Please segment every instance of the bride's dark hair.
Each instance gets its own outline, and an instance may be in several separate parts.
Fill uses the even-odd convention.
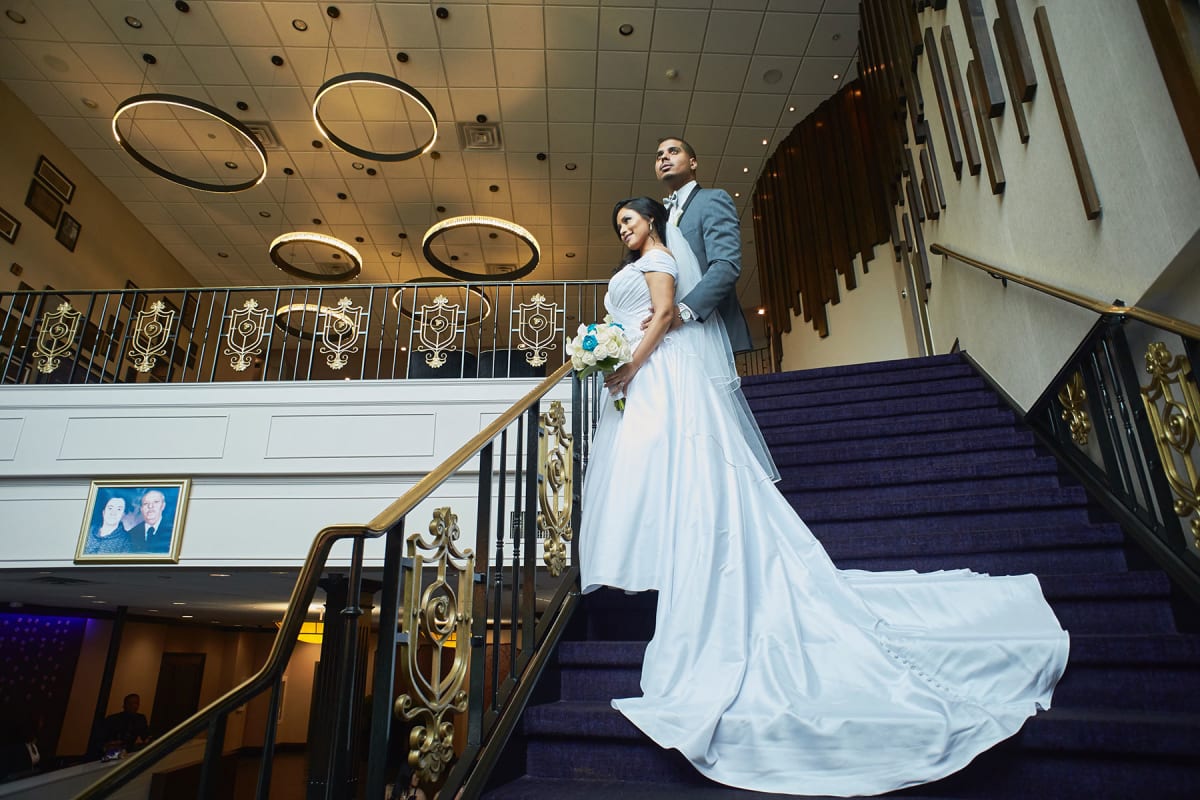
[[[659,241],[665,243],[666,237],[666,224],[668,213],[664,205],[654,198],[644,196],[621,200],[615,204],[612,214],[612,221],[615,232],[620,236],[620,224],[618,218],[619,212],[624,208],[631,208],[641,216],[649,220],[653,231],[657,236]],[[620,265],[623,266],[641,256],[628,249]]]

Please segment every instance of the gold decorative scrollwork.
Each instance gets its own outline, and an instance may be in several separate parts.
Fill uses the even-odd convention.
[[[555,324],[558,310],[557,304],[546,303],[544,295],[539,293],[533,296],[530,303],[522,303],[514,313],[517,317],[517,323],[514,329],[518,338],[518,350],[528,350],[525,356],[527,363],[534,367],[547,363],[548,351],[557,348],[556,335],[560,327]]]
[[[418,351],[426,352],[425,361],[430,368],[439,368],[447,362],[446,353],[458,349],[455,341],[459,335],[465,332],[465,310],[456,304],[451,304],[444,295],[437,295],[432,305],[423,304],[416,313],[417,323]]]
[[[407,538],[407,565],[403,568],[405,593],[401,622],[400,660],[412,691],[397,698],[394,707],[396,717],[418,721],[410,733],[408,762],[424,784],[436,783],[455,754],[453,749],[454,727],[451,716],[466,710],[470,635],[473,601],[474,552],[469,549],[460,549],[457,517],[448,506],[435,510],[427,533],[417,532]],[[427,587],[422,588],[422,573],[425,565],[436,566],[436,575]],[[442,653],[447,648],[455,649],[450,669],[443,675]],[[429,660],[419,658],[419,644],[423,641],[432,642],[433,648]],[[457,574],[457,578],[447,577],[450,569]]]
[[[1184,355],[1173,357],[1163,342],[1154,342],[1149,345],[1145,358],[1147,371],[1152,379],[1149,385],[1140,389],[1165,475],[1175,495],[1173,510],[1180,517],[1191,516],[1190,527],[1194,547],[1200,547],[1200,483],[1194,450],[1197,439],[1200,435],[1200,395],[1190,363]],[[1179,398],[1174,392],[1178,386]]]
[[[364,307],[351,305],[351,300],[344,296],[337,304],[334,313],[323,313],[321,353],[326,354],[326,362],[333,370],[339,370],[346,366],[349,360],[346,354],[359,352],[358,342],[362,333],[362,322],[365,312]]]
[[[72,345],[79,332],[82,314],[71,306],[67,301],[58,306],[55,311],[44,314],[37,337],[37,347],[32,355],[37,361],[37,371],[47,374],[53,372],[60,364],[62,359],[70,354]]]
[[[262,354],[268,315],[266,309],[261,309],[257,300],[251,298],[244,302],[242,308],[233,310],[230,314],[225,336],[227,345],[222,354],[231,356],[230,363],[232,368],[239,372],[244,371],[252,364],[253,356]]]
[[[1059,391],[1057,397],[1063,408],[1060,419],[1068,423],[1070,435],[1073,441],[1081,447],[1087,445],[1092,426],[1087,406],[1088,397],[1081,371],[1076,370],[1069,380]]]
[[[543,558],[552,576],[559,577],[566,564],[566,544],[572,540],[573,436],[566,431],[567,420],[564,408],[560,401],[553,401],[548,412],[541,414],[539,430],[538,486],[539,510],[537,521],[539,536],[543,541]]]
[[[131,339],[130,350],[134,367],[139,372],[145,373],[152,370],[160,356],[165,356],[176,313],[175,309],[167,310],[163,301],[159,300],[151,304],[149,308],[137,313]]]

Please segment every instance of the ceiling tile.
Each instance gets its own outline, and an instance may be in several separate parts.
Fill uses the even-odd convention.
[[[730,55],[705,53],[701,58],[697,73],[696,86],[706,91],[740,92],[746,80],[751,58],[747,55]]]
[[[503,125],[502,132],[506,149],[528,152],[539,152],[547,150],[549,146],[548,127],[545,123],[523,122],[508,122]]]
[[[817,20],[817,15],[813,14],[769,12],[765,15],[756,46],[756,54],[770,55],[801,56],[805,53]]]
[[[692,97],[687,124],[692,125],[711,125],[728,126],[733,122],[739,99],[739,94],[730,92],[695,92]]]
[[[639,90],[601,89],[596,91],[595,108],[595,117],[597,122],[621,122],[630,120],[640,110],[643,100],[643,92]]]
[[[428,96],[429,87],[441,87],[446,85],[445,73],[443,68],[441,55],[439,51],[426,49],[406,49],[409,59],[406,63],[395,62],[395,75],[401,80],[413,86]]]
[[[545,54],[545,58],[548,86],[558,88],[591,88],[606,85],[602,82],[597,83],[597,57],[594,51],[572,51],[548,50]]]
[[[649,51],[654,17],[654,10],[647,8],[633,8],[629,7],[617,8],[605,7],[600,12],[598,46],[602,53],[613,51]],[[620,33],[620,28],[627,24],[632,25],[634,31],[627,36]]]
[[[495,87],[496,81],[492,50],[443,50],[443,61],[447,79],[447,85],[451,87]]]
[[[513,122],[529,122],[546,121],[548,112],[547,107],[546,90],[539,88],[524,89],[514,88],[499,88],[499,95],[501,110],[501,119],[505,123],[504,130]]]
[[[699,55],[694,53],[652,53],[649,57],[648,62],[646,88],[653,89],[680,91],[690,91],[694,88],[698,69]]]
[[[555,7],[548,4],[544,12],[545,37],[546,47],[553,50],[562,49],[575,49],[594,51],[597,46],[599,12],[597,8],[582,7],[582,3],[571,7]]]
[[[447,19],[435,21],[435,25],[442,48],[490,48],[492,43],[487,9],[486,5],[454,4],[450,15]]]
[[[77,0],[38,0],[37,9],[65,41],[80,42],[113,43],[118,41],[104,20],[91,4]]]
[[[734,123],[741,126],[757,126],[768,129],[773,128],[779,123],[787,105],[787,99],[779,95],[755,94],[741,94]]]
[[[701,10],[667,9],[660,8],[655,13],[651,51],[656,53],[673,52],[682,52],[697,53],[702,49],[709,15],[707,11]]]
[[[505,50],[496,52],[495,65],[498,85],[502,87],[525,87],[540,88],[546,85],[546,58],[543,50]]]
[[[200,3],[192,4],[189,12],[185,16],[175,9],[174,4],[156,3],[154,9],[164,27],[170,31],[172,40],[179,45],[223,45],[226,41],[223,32],[210,10],[211,3],[206,4]],[[72,0],[72,5],[82,5]]]
[[[498,49],[534,49],[541,51],[545,45],[542,10],[541,6],[515,6],[491,5],[488,9],[492,39],[489,45]]]
[[[639,89],[643,88],[646,80],[647,54],[643,53],[615,52],[599,52],[595,84],[597,88],[616,88]]]
[[[691,93],[687,92],[661,91],[646,91],[644,95],[641,117],[643,123],[662,123],[677,129],[682,128],[687,119]]]
[[[735,11],[714,10],[710,15],[703,48],[705,53],[748,54],[753,52],[762,24],[764,14]]]
[[[841,76],[848,64],[847,58],[829,58],[805,57],[795,77],[795,82],[791,89],[793,93],[808,94],[822,94],[827,97],[838,88]],[[833,78],[836,73],[839,77]]]
[[[220,46],[184,46],[179,49],[197,81],[207,84],[244,84],[249,83],[231,48]]]
[[[378,15],[388,43],[391,48],[412,53],[412,49],[418,45],[428,47],[437,40],[437,21],[430,6],[426,4],[416,4],[384,3],[377,5]]]
[[[637,145],[639,133],[639,126],[635,123],[605,123],[595,125],[593,150],[597,153],[628,153],[634,151]]]
[[[583,152],[592,150],[593,135],[593,126],[589,123],[574,123],[559,122],[550,124],[550,149],[552,153],[569,152]]]
[[[595,103],[595,94],[592,90],[550,89],[547,93],[549,112],[549,118],[551,122],[568,122],[573,121],[590,123],[593,118]]]
[[[817,20],[806,55],[813,56],[848,57],[856,52],[858,45],[858,18],[856,9],[855,13],[847,14],[823,13]]]
[[[233,45],[274,47],[278,48],[279,43],[271,20],[261,3],[227,2],[208,2],[207,7],[229,43]],[[268,40],[264,42],[264,33]]]
[[[778,56],[755,56],[751,62],[743,89],[746,92],[753,92],[787,94],[791,89],[802,59]]]

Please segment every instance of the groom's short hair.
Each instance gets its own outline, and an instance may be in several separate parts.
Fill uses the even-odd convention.
[[[696,159],[697,157],[694,148],[687,141],[680,137],[676,136],[668,136],[660,138],[657,142],[657,146],[661,146],[663,142],[670,140],[679,142],[681,144],[682,148],[689,158]]]

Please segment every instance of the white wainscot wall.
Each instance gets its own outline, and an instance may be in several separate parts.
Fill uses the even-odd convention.
[[[17,386],[0,390],[0,568],[51,568],[72,564],[92,480],[191,478],[192,486],[183,531],[180,563],[183,567],[300,565],[317,531],[333,523],[366,523],[537,384],[535,380],[422,381],[113,386]],[[472,542],[476,517],[477,465],[474,461],[441,487],[408,518],[408,530],[426,529],[435,508],[449,504],[458,515],[463,536]],[[382,539],[366,543],[368,564],[382,563]],[[570,383],[562,382],[545,400],[561,399],[569,409]],[[348,542],[334,549],[333,564],[349,559]],[[515,440],[510,436],[509,462],[514,467]]]

